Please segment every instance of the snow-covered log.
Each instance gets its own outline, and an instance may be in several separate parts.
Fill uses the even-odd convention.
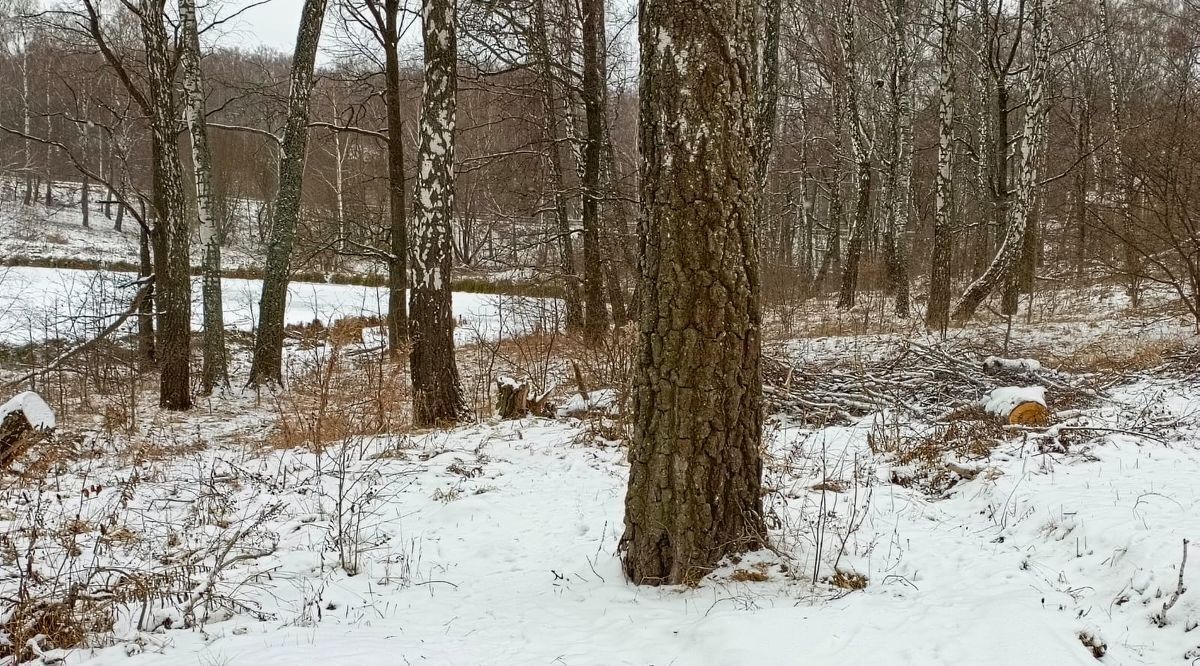
[[[1025,387],[1009,386],[994,389],[981,402],[982,408],[987,412],[1005,420],[1010,424],[1033,425],[1045,425],[1049,419],[1049,411],[1045,399],[1045,388],[1041,386],[1029,386]]]
[[[55,414],[49,406],[36,392],[22,392],[0,406],[0,466],[6,466],[32,442],[31,434],[43,434],[55,429]]]

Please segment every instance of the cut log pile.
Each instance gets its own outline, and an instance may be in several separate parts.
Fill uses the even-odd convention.
[[[1020,403],[1037,401],[1022,400],[1010,406],[1000,418],[1026,424],[1043,423],[1050,413],[1044,396],[1047,391],[1059,402],[1100,397],[1105,391],[1091,376],[1070,374],[1046,368],[1031,359],[1006,359],[987,357],[968,349],[946,345],[932,345],[906,340],[867,360],[845,363],[794,365],[777,353],[765,356],[763,365],[764,395],[769,413],[795,414],[813,423],[849,422],[880,410],[895,410],[928,420],[937,420],[958,409],[985,406],[985,399],[996,389],[1004,387],[1039,387],[1042,391],[1041,410],[1031,405],[1017,409]]]

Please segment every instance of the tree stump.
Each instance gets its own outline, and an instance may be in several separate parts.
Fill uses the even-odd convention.
[[[5,468],[18,456],[22,453],[39,437],[52,430],[55,426],[54,413],[40,396],[32,392],[25,392],[16,396],[0,407],[0,468]]]
[[[529,411],[528,402],[528,392],[529,388],[527,382],[521,382],[510,377],[502,376],[496,380],[498,393],[496,409],[501,419],[516,419],[527,415]]]

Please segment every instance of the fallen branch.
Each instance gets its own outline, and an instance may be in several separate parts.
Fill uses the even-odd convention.
[[[0,390],[12,388],[32,379],[57,369],[67,361],[79,354],[91,348],[120,328],[129,318],[138,312],[140,306],[152,289],[153,283],[152,278],[145,278],[145,281],[132,300],[130,306],[123,312],[110,324],[95,337],[76,346],[64,352],[47,364],[0,386]]]

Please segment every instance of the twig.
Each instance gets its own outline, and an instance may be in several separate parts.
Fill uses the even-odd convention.
[[[1186,590],[1184,586],[1184,575],[1187,558],[1189,540],[1185,538],[1183,541],[1183,553],[1178,573],[1177,586],[1171,597],[1163,606],[1162,611],[1153,616],[1152,620],[1157,626],[1162,627],[1167,624],[1167,612],[1175,605],[1179,598]]]

